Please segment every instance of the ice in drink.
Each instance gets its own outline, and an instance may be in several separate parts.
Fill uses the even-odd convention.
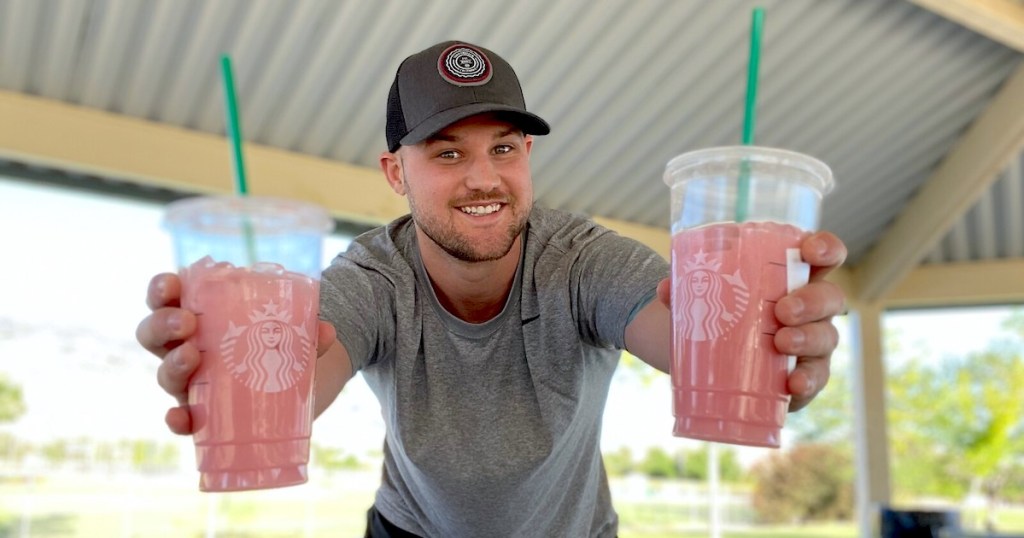
[[[678,436],[757,446],[778,447],[789,401],[786,385],[790,358],[778,352],[773,343],[774,334],[780,326],[774,315],[775,304],[794,284],[793,275],[806,279],[806,265],[799,261],[799,243],[807,233],[794,226],[770,222],[712,224],[677,232],[672,239],[673,290],[671,307],[674,320],[672,374],[675,424],[673,433]]]
[[[197,329],[191,340],[200,351],[200,367],[189,381],[189,400],[201,491],[226,491],[278,487],[306,482],[313,407],[312,392],[316,351],[322,243],[324,234],[333,229],[333,221],[321,207],[296,200],[254,196],[208,196],[183,199],[168,205],[164,223],[171,233],[182,286],[182,307],[197,314]]]
[[[201,490],[218,491],[286,486],[306,482],[311,429],[313,372],[315,368],[319,281],[303,274],[289,272],[277,264],[259,263],[250,268],[215,262],[207,256],[181,271],[184,308],[196,313],[198,324],[192,340],[201,353],[201,365],[190,381],[189,396]]]
[[[674,435],[706,440],[777,448],[788,407],[787,370],[796,358],[783,356],[774,348],[774,334],[780,325],[774,316],[775,301],[808,281],[809,267],[800,259],[799,246],[804,236],[819,225],[822,199],[835,185],[829,167],[813,157],[788,150],[754,146],[708,147],[680,155],[667,163],[664,178],[671,191],[672,255],[672,308],[673,328],[671,372],[673,391]]]

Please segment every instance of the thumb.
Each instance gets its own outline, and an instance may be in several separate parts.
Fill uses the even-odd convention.
[[[318,324],[317,339],[317,356],[320,357],[331,347],[336,340],[337,337],[335,328],[332,324],[322,320],[319,320]]]
[[[665,306],[670,308],[671,282],[670,278],[667,278],[658,283],[657,290],[657,294],[658,298]]]

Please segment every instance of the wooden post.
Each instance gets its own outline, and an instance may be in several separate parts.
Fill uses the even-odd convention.
[[[884,308],[878,303],[855,303],[851,311],[852,328],[855,336],[852,369],[855,423],[856,495],[860,536],[865,538],[877,536],[879,509],[889,503],[891,494],[888,449],[885,384],[881,316]]]

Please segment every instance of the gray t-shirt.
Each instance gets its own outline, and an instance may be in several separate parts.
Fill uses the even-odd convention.
[[[408,216],[361,236],[323,272],[321,316],[335,325],[339,338],[380,402],[386,426],[383,473],[375,504],[384,517],[408,531],[425,536],[603,537],[616,535],[617,525],[599,447],[602,415],[611,378],[624,344],[624,329],[634,313],[653,299],[657,282],[668,275],[668,264],[649,248],[570,213],[534,208],[526,231],[523,253],[504,311],[485,323],[471,324],[454,317],[439,304],[420,260],[412,221]]]

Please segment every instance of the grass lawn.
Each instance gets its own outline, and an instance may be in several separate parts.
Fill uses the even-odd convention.
[[[0,482],[0,537],[22,537],[22,528],[27,525],[32,537],[71,537],[75,538],[116,537],[205,537],[208,523],[214,526],[217,538],[321,536],[360,537],[365,529],[365,513],[373,501],[375,482],[368,488],[344,483],[341,476],[300,486],[271,490],[222,494],[199,493],[194,477],[138,478],[134,477],[103,480],[100,476],[56,475],[30,483]]]
[[[755,528],[747,530],[725,530],[722,534],[723,538],[832,538],[857,536],[855,529],[848,526],[817,525],[806,527],[787,527]],[[702,530],[653,531],[649,532],[641,531],[634,532],[620,529],[620,537],[625,538],[707,538],[709,532]]]
[[[620,537],[625,538],[692,538],[708,536],[706,524],[699,514],[693,514],[690,509],[674,505],[620,503],[615,505],[620,517]],[[857,537],[857,530],[852,522],[840,523],[826,523],[801,526],[767,526],[729,525],[727,514],[723,519],[726,523],[722,534],[724,538],[851,538]]]
[[[22,525],[27,525],[32,537],[91,538],[101,536],[199,538],[204,536],[208,523],[214,526],[217,538],[280,538],[300,536],[319,537],[361,537],[365,527],[365,512],[372,502],[379,474],[368,472],[317,477],[308,484],[291,488],[223,494],[204,494],[197,491],[194,477],[190,475],[158,477],[59,474],[30,481],[14,480],[0,482],[0,537],[20,537]],[[702,524],[677,506],[619,503],[621,538],[701,537],[707,534]],[[853,526],[842,527],[818,526],[814,527],[763,529],[725,532],[726,537],[758,537],[827,538],[855,536]]]
[[[190,474],[152,477],[136,475],[58,474],[32,479],[0,479],[0,538],[20,538],[27,527],[32,537],[55,538],[133,537],[204,538],[208,524],[214,527],[218,538],[360,537],[365,529],[365,510],[370,507],[379,478],[378,470],[357,473],[319,474],[308,484],[283,489],[208,495],[197,491],[196,478]],[[708,536],[703,516],[690,506],[617,501],[621,538],[692,538]],[[750,515],[725,513],[725,538],[852,538],[858,535],[852,522],[796,526],[729,526],[729,521],[750,521]],[[1000,509],[994,516],[1000,531],[1024,533],[1024,508]]]

